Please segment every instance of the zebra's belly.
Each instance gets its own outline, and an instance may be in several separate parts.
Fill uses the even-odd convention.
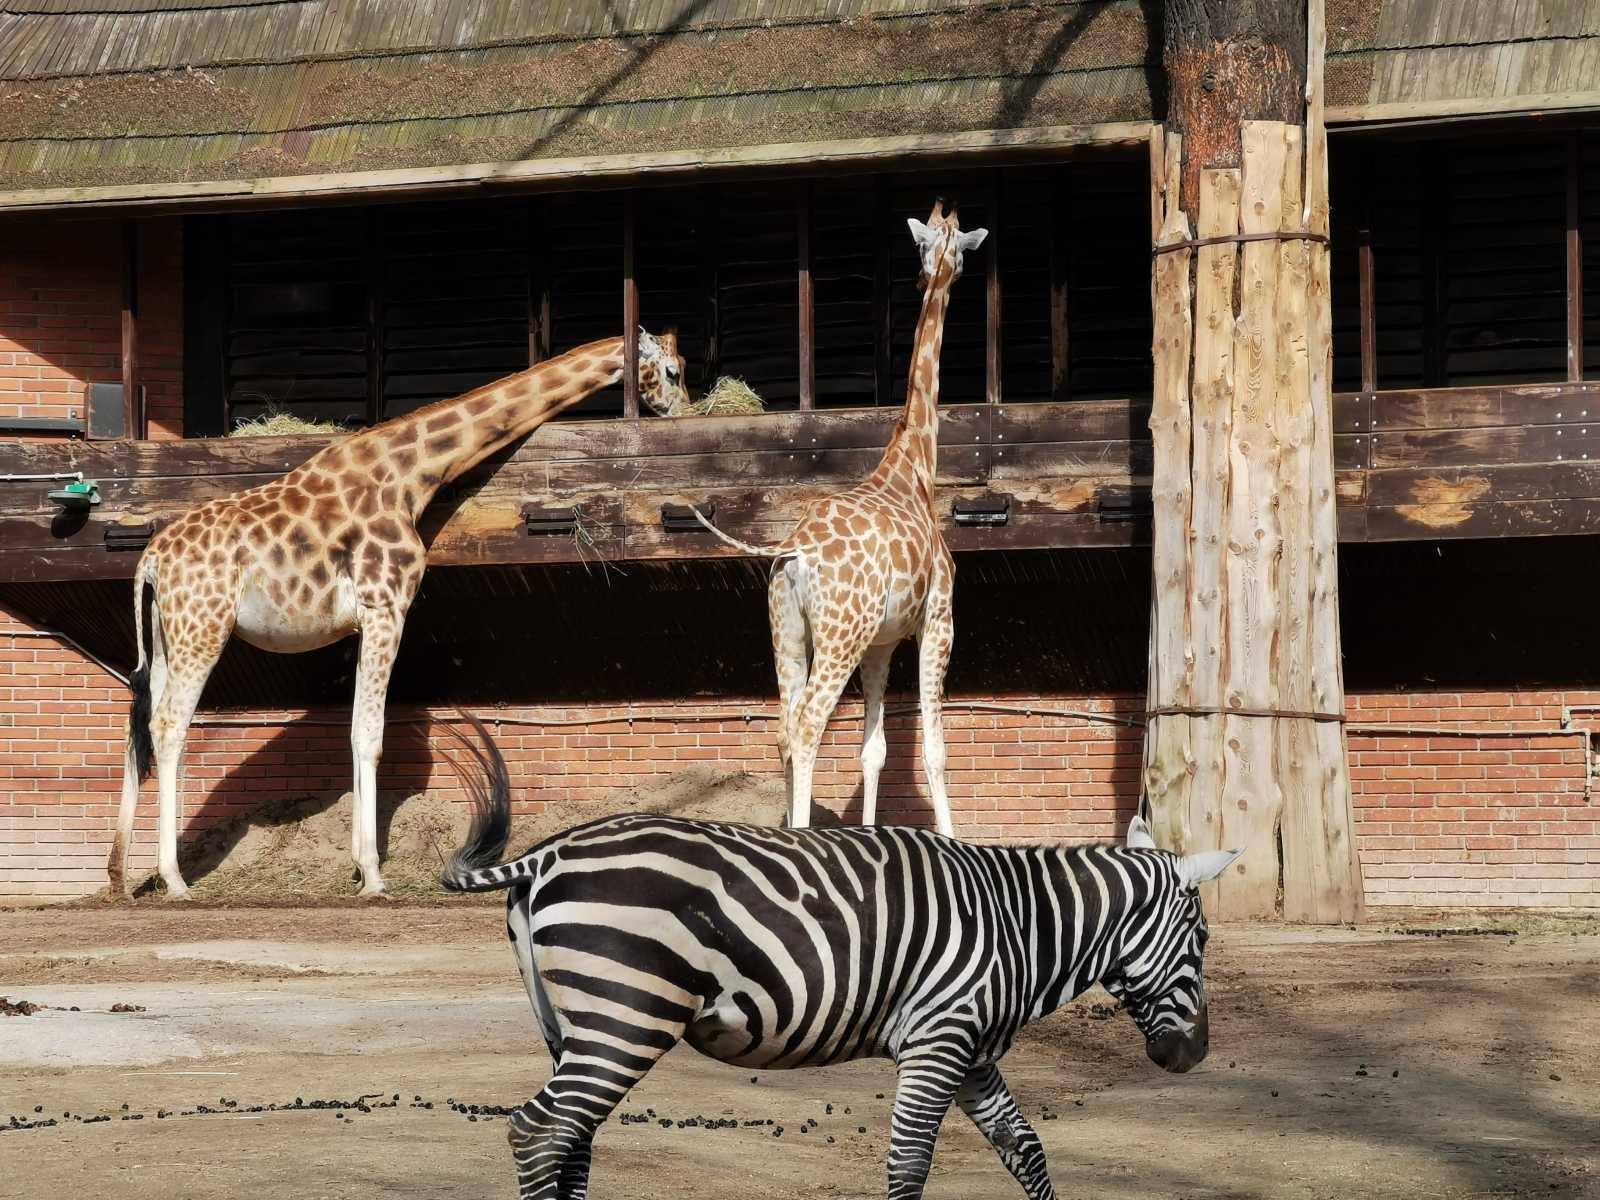
[[[782,1069],[822,1065],[859,1058],[885,1056],[889,1051],[874,1038],[859,1042],[820,1034],[803,1038],[791,1047],[791,1038],[753,1036],[745,1014],[735,1002],[724,1000],[711,1006],[689,1025],[683,1039],[708,1057],[736,1066],[769,1069]]]

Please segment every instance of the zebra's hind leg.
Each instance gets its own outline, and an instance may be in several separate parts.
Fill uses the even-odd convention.
[[[612,1041],[585,1041],[580,1030],[563,1037],[561,1057],[551,1078],[534,1098],[512,1113],[507,1134],[518,1173],[519,1200],[585,1200],[594,1135],[631,1088],[682,1035],[681,1025],[674,1033],[657,1029],[638,1029],[631,1050],[623,1050]]]
[[[957,1103],[992,1145],[1002,1162],[1021,1185],[1029,1200],[1054,1200],[1055,1195],[1040,1140],[1011,1095],[997,1067],[990,1065],[974,1068],[957,1093]]]
[[[888,1164],[888,1200],[918,1200],[922,1196],[940,1126],[970,1068],[972,1053],[964,1040],[925,1041],[903,1051],[897,1058],[898,1076],[891,1126],[891,1140]]]

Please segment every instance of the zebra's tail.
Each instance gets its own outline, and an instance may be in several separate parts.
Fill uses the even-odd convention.
[[[537,856],[529,854],[505,864],[499,864],[510,834],[510,786],[508,769],[486,726],[474,716],[461,714],[479,736],[476,744],[452,728],[455,737],[475,761],[476,771],[463,771],[460,764],[450,759],[473,802],[473,818],[465,843],[455,852],[440,880],[447,891],[476,892],[505,888],[518,879],[537,874]]]
[[[690,510],[702,526],[727,545],[748,555],[759,557],[779,557],[792,552],[786,540],[772,546],[758,546],[735,539],[713,524],[697,507],[690,505]]]

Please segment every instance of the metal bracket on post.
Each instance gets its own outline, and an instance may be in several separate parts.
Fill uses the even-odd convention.
[[[688,505],[663,505],[660,510],[663,529],[669,532],[692,533],[707,533],[704,527],[697,519]],[[709,520],[714,520],[715,504],[709,502],[695,506]]]
[[[958,526],[1002,526],[1008,524],[1011,505],[1013,497],[1005,493],[987,493],[976,497],[958,498],[953,502],[952,511],[953,523]]]

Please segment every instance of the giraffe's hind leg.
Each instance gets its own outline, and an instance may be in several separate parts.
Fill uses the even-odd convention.
[[[773,575],[768,592],[769,620],[779,696],[779,711],[776,735],[780,757],[786,775],[786,786],[791,802],[793,797],[793,739],[797,705],[808,681],[809,661],[809,639],[797,575],[800,565],[791,561],[780,565]]]
[[[869,826],[875,824],[879,778],[886,759],[886,737],[883,725],[884,698],[891,661],[895,646],[891,644],[869,646],[863,656],[859,668],[864,701],[864,721],[862,753],[863,785],[862,825]]]
[[[158,867],[171,899],[187,899],[188,890],[178,864],[178,795],[183,754],[190,725],[204,686],[231,632],[231,625],[227,630],[202,633],[192,630],[176,630],[167,654],[166,678],[153,708],[151,727],[159,798],[158,821]]]

